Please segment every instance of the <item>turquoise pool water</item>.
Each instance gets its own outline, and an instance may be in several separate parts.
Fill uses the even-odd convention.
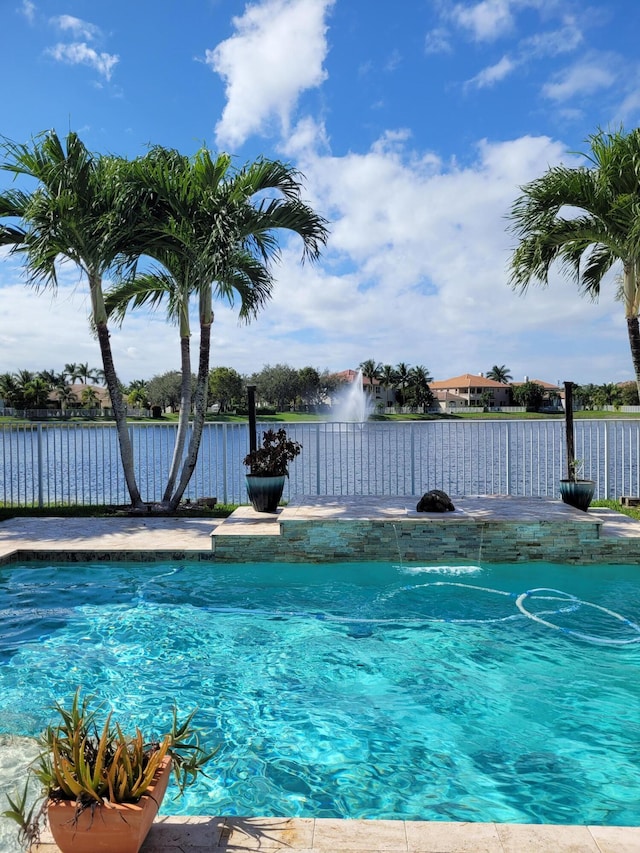
[[[417,567],[379,564],[282,565],[278,564],[67,564],[0,567],[0,734],[36,735],[48,721],[52,702],[70,697],[79,684],[147,731],[165,725],[174,699],[185,712],[195,706],[207,742],[221,745],[209,776],[177,803],[167,799],[163,811],[174,813],[637,825],[640,821],[640,577],[638,567],[563,567],[549,564]]]

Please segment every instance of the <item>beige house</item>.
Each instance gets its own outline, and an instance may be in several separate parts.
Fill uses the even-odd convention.
[[[492,407],[498,407],[511,406],[511,386],[487,378],[482,374],[471,374],[467,373],[453,378],[431,382],[429,386],[440,408],[445,409],[460,407],[481,407],[485,405]]]

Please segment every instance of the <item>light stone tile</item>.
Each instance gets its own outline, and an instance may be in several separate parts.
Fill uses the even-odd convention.
[[[496,827],[493,823],[445,822],[429,821],[431,822],[415,821],[406,823],[406,830],[409,853],[458,853],[503,853],[503,848]]]
[[[173,849],[174,847],[183,848],[214,847],[218,845],[224,828],[224,818],[219,817],[197,816],[181,817],[159,816],[154,822],[140,853],[148,853],[152,850]]]
[[[638,853],[640,850],[640,827],[593,826],[588,827],[588,828],[596,842],[600,853]]]
[[[313,837],[313,848],[326,849],[337,851],[349,850],[370,852],[376,850],[397,853],[407,851],[405,821],[383,820],[364,820],[330,819],[316,819]]]
[[[601,853],[588,828],[584,826],[546,825],[520,825],[498,824],[497,828],[505,853]]]
[[[220,850],[232,851],[279,850],[311,848],[313,843],[313,832],[314,820],[310,818],[293,819],[287,818],[254,818],[226,817],[219,842]]]

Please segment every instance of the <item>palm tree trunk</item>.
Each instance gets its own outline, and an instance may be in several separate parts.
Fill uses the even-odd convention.
[[[191,410],[192,395],[191,386],[191,373],[190,340],[189,336],[181,336],[181,396],[179,420],[171,467],[162,501],[163,505],[169,505],[183,457]]]
[[[133,451],[126,418],[126,410],[117,378],[113,361],[110,343],[110,336],[106,323],[99,323],[96,327],[101,352],[107,387],[111,400],[117,430],[121,459],[126,483],[133,508],[140,508],[144,507],[137,485],[135,476]]]
[[[208,392],[211,330],[212,321],[200,323],[200,341],[198,373],[195,394],[194,415],[192,432],[187,455],[183,465],[180,480],[177,488],[171,499],[169,507],[172,511],[176,509],[193,474],[197,460],[205,420]]]
[[[631,354],[639,397],[640,399],[640,327],[638,317],[627,317],[627,325]]]

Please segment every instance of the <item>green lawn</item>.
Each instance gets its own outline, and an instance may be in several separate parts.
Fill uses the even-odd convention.
[[[405,421],[458,420],[538,420],[543,419],[564,420],[564,413],[555,414],[531,412],[504,413],[498,412],[485,412],[480,409],[454,413],[442,414],[431,413],[427,414],[376,414],[371,417],[371,421]],[[326,414],[317,415],[304,413],[281,412],[275,414],[257,415],[257,422],[279,422],[286,423],[309,422],[324,422],[330,420]],[[574,411],[574,419],[640,419],[640,413],[635,413],[612,411],[592,410],[588,411]],[[0,416],[0,424],[35,423],[105,423],[102,419],[89,419],[78,417],[63,421],[52,419],[46,419],[39,421]],[[223,414],[207,415],[207,422],[238,423],[247,423],[247,415]],[[169,423],[178,421],[178,414],[164,414],[160,419],[145,417],[128,419],[132,423]]]

